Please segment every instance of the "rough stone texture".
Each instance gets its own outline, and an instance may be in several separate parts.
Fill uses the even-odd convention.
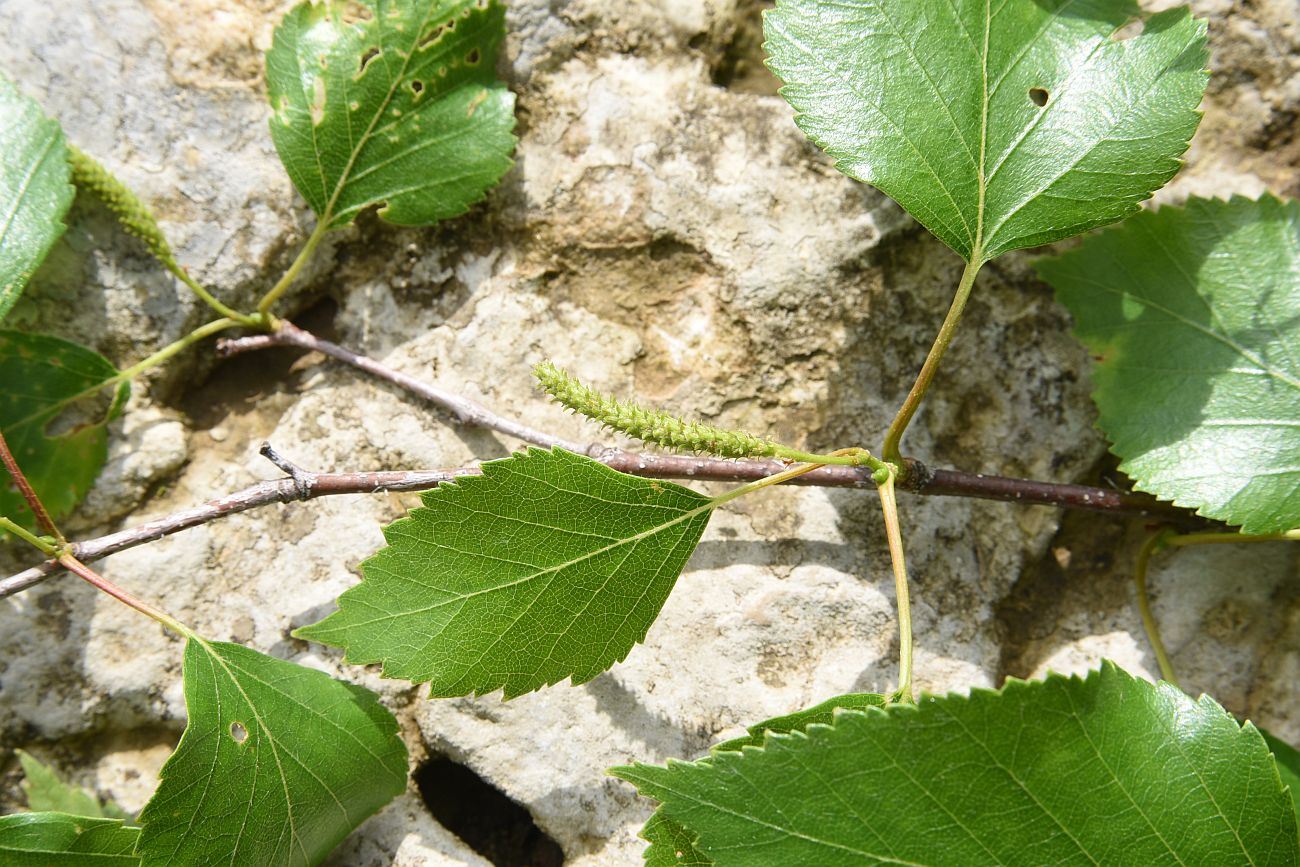
[[[502,70],[519,95],[518,166],[484,206],[436,230],[395,230],[368,216],[322,251],[292,304],[330,297],[338,315],[312,317],[342,342],[534,424],[580,438],[597,432],[549,406],[531,388],[530,364],[549,356],[601,387],[813,447],[878,443],[945,310],[960,263],[881,195],[839,176],[797,131],[758,58],[758,0],[519,0]],[[892,585],[874,496],[795,488],[740,502],[716,518],[659,620],[627,661],[582,687],[562,685],[503,704],[498,695],[429,703],[418,688],[347,669],[398,712],[416,758],[436,752],[468,765],[526,807],[574,865],[639,865],[638,829],[650,807],[602,771],[615,763],[695,755],[744,724],[846,691],[890,689],[897,655]],[[259,56],[285,3],[274,0],[70,0],[61,4],[0,0],[0,23],[12,48],[0,68],[62,120],[72,139],[103,159],[157,208],[181,260],[230,302],[245,306],[283,270],[312,223],[278,164],[266,129]],[[205,347],[149,377],[114,432],[110,468],[73,525],[80,536],[171,511],[275,474],[254,452],[263,438],[316,469],[367,469],[454,465],[508,454],[514,443],[477,431],[455,431],[440,414],[338,366],[282,352],[215,365]],[[920,685],[935,692],[997,685],[1006,677],[1083,670],[1107,655],[1138,674],[1155,674],[1128,583],[1142,528],[1122,522],[970,501],[905,499],[903,507],[912,570]],[[68,577],[0,604],[0,739],[45,750],[101,791],[135,808],[183,723],[179,642]],[[1055,480],[1095,479],[1109,467],[1088,400],[1087,355],[1069,337],[1067,316],[1017,253],[989,267],[936,387],[908,437],[909,450],[936,464]],[[103,572],[210,635],[339,672],[338,654],[289,638],[289,630],[323,615],[413,496],[326,499],[242,515],[106,560]],[[1151,575],[1156,608],[1184,682],[1295,742],[1300,739],[1300,617],[1296,552],[1281,545],[1164,554]],[[1215,76],[1187,171],[1161,196],[1300,191],[1300,29],[1294,0],[1203,0],[1196,10],[1211,17]],[[203,322],[207,314],[94,204],[79,204],[69,232],[10,321],[86,341],[126,364]],[[333,859],[337,864],[484,864],[434,822],[410,793],[359,830]],[[22,558],[0,549],[5,574]]]

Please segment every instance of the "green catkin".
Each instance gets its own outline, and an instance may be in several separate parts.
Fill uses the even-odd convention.
[[[560,404],[607,427],[630,437],[678,451],[701,452],[728,458],[776,456],[779,447],[777,443],[745,432],[722,429],[698,422],[682,420],[661,411],[647,409],[626,401],[621,401],[592,389],[549,361],[535,365],[534,374],[545,391]]]
[[[102,201],[116,217],[127,232],[143,241],[154,256],[169,269],[175,271],[179,269],[169,244],[148,207],[125,185],[94,158],[69,143],[68,150],[73,182],[77,188],[90,192]]]

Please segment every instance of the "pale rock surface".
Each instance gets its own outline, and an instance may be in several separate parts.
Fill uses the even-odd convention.
[[[816,448],[877,443],[923,358],[959,274],[959,261],[882,196],[839,175],[802,137],[758,62],[756,0],[520,0],[512,5],[504,71],[520,99],[518,165],[484,206],[435,230],[396,230],[368,217],[326,247],[304,279],[296,303],[331,296],[339,341],[536,426],[585,441],[600,434],[546,403],[532,387],[530,365],[549,356],[599,387]],[[288,637],[291,628],[320,619],[383,540],[379,528],[418,501],[414,496],[335,497],[236,516],[106,560],[103,572],[203,632],[342,674],[378,691],[402,722],[415,760],[440,753],[468,766],[527,808],[574,865],[640,865],[638,831],[651,806],[603,771],[612,764],[694,756],[743,725],[845,692],[891,689],[897,650],[893,592],[874,495],[799,488],[738,502],[716,517],[659,620],[625,662],[580,688],[561,684],[504,704],[499,695],[429,702],[422,689],[340,665],[338,653]],[[258,58],[285,3],[272,0],[71,0],[58,4],[0,0],[0,25],[13,49],[0,68],[62,120],[72,139],[104,160],[157,209],[182,261],[230,302],[246,306],[283,270],[312,224],[270,146]],[[441,414],[332,363],[267,354],[215,367],[208,347],[190,353],[141,385],[129,415],[114,425],[111,467],[76,522],[79,534],[163,514],[277,474],[255,451],[263,439],[317,470],[450,466],[506,455],[518,444],[477,430],[456,431]],[[1141,528],[1103,519],[973,501],[904,499],[921,688],[942,692],[1093,666],[1105,655],[1138,674],[1156,673],[1127,584]],[[184,721],[179,641],[66,576],[0,604],[0,736],[5,744],[48,746],[89,784],[135,808]],[[1068,318],[1018,253],[989,267],[908,448],[924,459],[965,469],[1064,481],[1095,478],[1106,446],[1093,428],[1085,352],[1070,338]],[[1157,611],[1185,682],[1294,741],[1300,738],[1300,610],[1295,553],[1278,545],[1166,555],[1151,575]],[[1197,8],[1212,16],[1216,75],[1189,168],[1165,195],[1297,192],[1295,119],[1300,100],[1295,0],[1205,0]],[[95,206],[85,203],[12,321],[85,341],[126,364],[204,321],[205,312]],[[482,864],[407,794],[355,832],[332,864]]]
[[[434,820],[418,794],[408,791],[385,807],[335,850],[325,863],[326,867],[491,867],[491,863],[479,856]]]

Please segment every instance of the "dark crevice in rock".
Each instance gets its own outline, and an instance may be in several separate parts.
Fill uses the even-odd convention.
[[[293,381],[304,352],[293,348],[273,348],[235,356],[217,365],[202,386],[192,389],[181,398],[180,405],[189,417],[191,427],[196,430],[208,430],[223,423],[228,423],[231,415],[246,415],[254,412],[274,395],[289,396],[297,391]],[[292,318],[294,323],[325,339],[337,339],[333,325],[338,306],[331,300],[323,300]]]
[[[1057,531],[1038,562],[1027,565],[1012,589],[999,603],[995,612],[1001,656],[996,682],[1000,683],[1008,677],[1028,678],[1050,654],[1077,637],[1078,624],[1071,628],[1064,623],[1072,614],[1083,610],[1098,631],[1116,614],[1135,607],[1132,582],[1132,571],[1138,549],[1146,537],[1145,523],[1128,518],[1080,511],[1064,510]],[[1097,471],[1081,482],[1106,486],[1114,474],[1114,459],[1106,456]]]
[[[475,773],[472,769],[444,757],[433,757],[416,772],[414,778],[423,799],[433,816],[475,851],[498,867],[561,867],[565,859],[561,848],[536,825],[528,811]]]
[[[776,5],[772,0],[741,0],[736,10],[736,27],[732,37],[725,47],[721,56],[713,63],[711,71],[714,84],[736,92],[772,95],[777,93],[781,83],[764,65],[762,13]]]

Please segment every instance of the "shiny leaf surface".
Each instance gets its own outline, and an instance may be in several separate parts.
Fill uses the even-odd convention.
[[[1008,250],[1044,244],[1122,219],[1172,177],[1198,123],[1197,108],[1207,82],[1205,24],[1179,8],[1149,17],[1140,36],[1117,40],[1117,30],[1140,13],[1133,0],[781,0],[765,22],[770,67],[785,83],[782,93],[796,110],[796,122],[848,175],[881,189],[968,261],[984,262]]]
[[[1300,204],[1265,199],[1190,200],[1185,207],[1151,211],[1086,241],[1079,249],[1038,263],[1038,270],[1075,317],[1075,332],[1098,359],[1093,375],[1100,425],[1136,487],[1259,535],[1300,527],[1300,257]]]
[[[716,753],[699,763],[670,762],[666,768],[638,765],[613,771],[662,804],[661,812],[698,836],[698,850],[722,867],[782,865],[861,865],[1222,864],[1289,865],[1300,859],[1295,815],[1263,740],[1253,726],[1242,727],[1210,699],[1192,700],[1172,686],[1137,680],[1108,664],[1085,679],[1051,676],[1041,683],[1010,682],[1002,691],[975,690],[970,696],[926,697],[917,705],[838,713],[832,725],[811,724],[805,733],[769,735],[763,747]]]
[[[63,218],[73,199],[65,141],[59,124],[45,116],[35,102],[22,95],[11,82],[0,76],[0,321],[4,318],[51,247],[65,229]]]

